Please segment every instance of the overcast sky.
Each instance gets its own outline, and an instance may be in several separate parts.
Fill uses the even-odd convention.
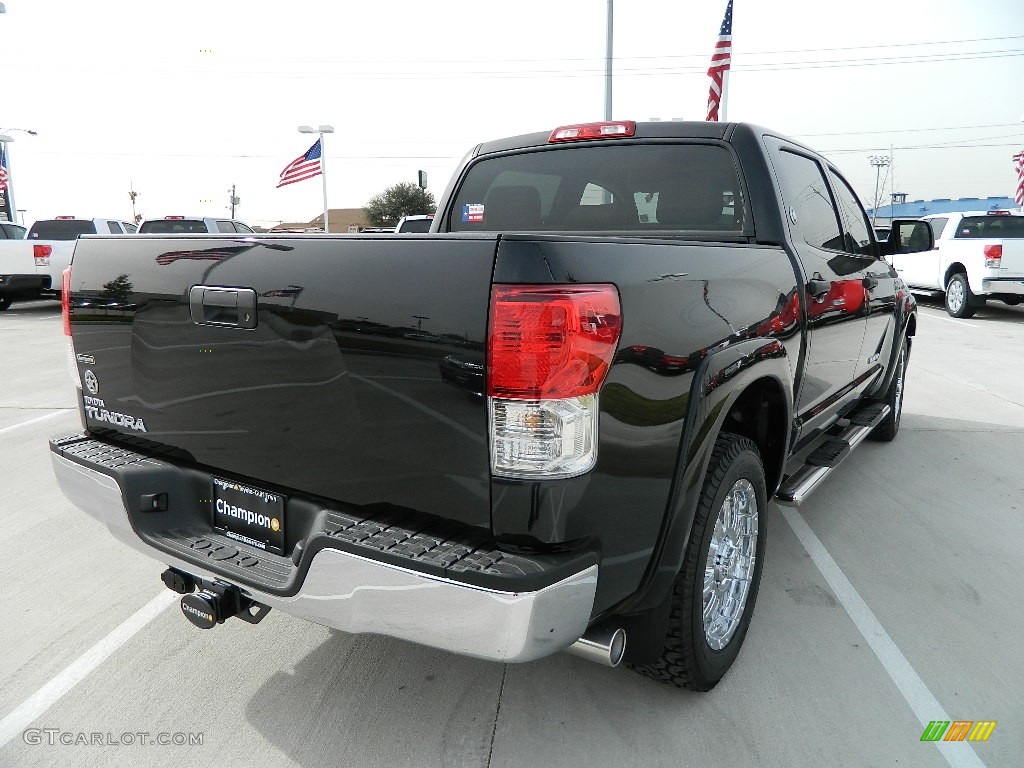
[[[241,199],[236,217],[261,226],[312,219],[323,209],[320,178],[274,189],[281,170],[316,139],[297,133],[298,124],[332,124],[336,130],[326,141],[329,206],[354,209],[390,185],[427,171],[430,191],[439,196],[462,155],[479,141],[603,118],[607,0],[487,2],[344,2],[217,0],[156,3],[134,0],[5,0],[7,12],[0,16],[0,129],[30,128],[39,136],[15,132],[10,147],[15,199],[27,222],[58,215],[131,218],[130,188],[139,192],[137,210],[144,215],[224,215],[232,183]],[[734,51],[727,119],[756,122],[803,141],[833,159],[870,206],[877,178],[868,156],[891,153],[894,165],[882,176],[884,192],[905,191],[909,198],[1013,196],[1016,179],[1011,157],[1024,146],[1024,8],[1023,0],[859,0],[734,0]],[[706,71],[727,0],[616,0],[613,117],[625,119],[704,119],[709,80]]]

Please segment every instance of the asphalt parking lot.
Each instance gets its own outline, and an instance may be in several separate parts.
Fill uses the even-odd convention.
[[[158,577],[163,567],[115,541],[101,525],[72,506],[54,485],[46,438],[80,427],[56,302],[21,303],[0,314],[0,470],[3,480],[0,520],[5,545],[0,560],[0,766],[448,766],[923,766],[1019,766],[1024,764],[1024,490],[1024,309],[994,303],[970,320],[953,320],[935,302],[923,301],[908,374],[902,430],[893,444],[864,443],[797,513],[771,506],[765,569],[753,624],[737,664],[713,692],[688,693],[562,654],[531,664],[505,666],[462,658],[387,638],[345,635],[274,612],[256,627],[235,620],[206,633],[186,622]],[[996,721],[986,742],[921,742],[922,731],[931,720]]]

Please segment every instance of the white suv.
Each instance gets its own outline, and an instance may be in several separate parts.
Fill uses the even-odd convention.
[[[253,234],[252,228],[240,221],[229,219],[175,215],[165,217],[161,219],[147,219],[141,223],[138,230],[138,234],[185,234],[190,233]]]

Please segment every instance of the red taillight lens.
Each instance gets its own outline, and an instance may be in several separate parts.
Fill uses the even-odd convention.
[[[33,255],[35,259],[48,259],[52,253],[52,246],[43,244],[33,244]]]
[[[65,335],[71,337],[70,310],[71,271],[70,266],[63,270],[62,277],[62,284],[61,301],[63,325]]]
[[[629,137],[635,134],[636,124],[632,121],[614,121],[562,126],[553,130],[549,137],[548,142],[553,143],[593,139]]]
[[[497,285],[492,288],[488,344],[487,395],[501,398],[534,400],[571,398],[596,393],[603,382],[612,361],[621,330],[620,304],[617,289],[611,285],[550,285]]]
[[[1002,244],[996,244],[994,245],[988,245],[984,246],[985,266],[989,268],[997,268],[1001,267],[1002,248]]]

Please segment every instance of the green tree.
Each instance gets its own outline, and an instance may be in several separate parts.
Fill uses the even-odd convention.
[[[412,183],[404,182],[393,185],[369,200],[363,209],[369,222],[375,226],[394,226],[403,216],[435,213],[436,203],[433,194]]]
[[[123,273],[103,285],[103,297],[122,302],[126,301],[134,289],[133,283],[128,279],[130,275]]]

